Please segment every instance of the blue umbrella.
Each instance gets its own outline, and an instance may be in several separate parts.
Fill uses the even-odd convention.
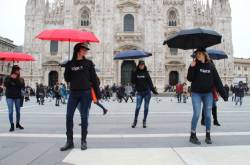
[[[152,53],[147,52],[138,50],[127,50],[129,51],[124,51],[117,54],[114,58],[114,60],[118,60],[131,59],[135,59],[144,58],[152,56]]]
[[[194,28],[196,29],[190,29],[182,30],[178,32],[169,38],[165,41],[164,41],[163,45],[168,45],[168,47],[172,48],[185,49],[183,50],[194,49],[203,47],[205,48],[221,43],[222,35],[221,35],[217,32],[216,31],[199,28]]]
[[[214,60],[227,59],[228,58],[227,54],[223,51],[214,49],[208,49],[207,52],[210,58]],[[195,53],[194,53],[190,56],[193,58],[195,58]]]

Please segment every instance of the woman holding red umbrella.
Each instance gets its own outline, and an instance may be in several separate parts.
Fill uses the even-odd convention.
[[[21,91],[25,86],[24,80],[20,77],[20,68],[18,65],[14,65],[12,68],[12,70],[10,76],[7,76],[4,82],[4,85],[6,89],[6,98],[9,114],[9,118],[10,124],[11,126],[9,131],[12,132],[14,131],[13,112],[14,110],[14,106],[15,104],[16,116],[16,128],[23,129],[24,129],[20,124],[20,111],[22,94]]]
[[[72,60],[67,63],[65,69],[64,77],[66,82],[70,84],[70,93],[67,106],[66,123],[66,131],[67,141],[65,145],[59,150],[64,151],[74,148],[73,137],[73,121],[74,113],[79,103],[81,108],[79,109],[81,117],[81,150],[87,150],[87,142],[86,140],[88,132],[88,124],[89,110],[92,102],[91,95],[91,86],[94,90],[98,99],[101,98],[99,86],[97,81],[97,77],[94,66],[93,62],[85,58],[87,54],[89,49],[87,44],[81,43],[75,44]]]

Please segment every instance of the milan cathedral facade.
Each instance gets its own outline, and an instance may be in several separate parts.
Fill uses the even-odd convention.
[[[23,65],[23,74],[28,85],[34,86],[36,82],[46,85],[53,85],[56,81],[63,82],[63,68],[59,67],[59,63],[67,59],[69,54],[72,54],[72,48],[75,43],[71,43],[71,49],[69,52],[69,43],[65,42],[49,41],[42,41],[35,38],[40,32],[46,29],[61,28],[70,28],[91,31],[99,38],[100,43],[92,43],[88,58],[93,60],[100,72],[98,72],[102,85],[121,84],[125,84],[129,82],[131,72],[135,67],[137,60],[114,61],[113,59],[116,53],[122,51],[130,49],[138,49],[152,52],[153,56],[145,59],[147,65],[154,83],[159,89],[163,89],[166,84],[174,85],[179,82],[186,82],[187,69],[191,61],[192,50],[186,51],[176,49],[172,49],[162,45],[163,41],[174,33],[182,29],[198,27],[215,30],[223,35],[223,42],[214,48],[223,50],[228,54],[229,58],[224,61],[216,61],[217,68],[223,81],[226,83],[231,84],[233,77],[233,70],[234,69],[231,21],[231,10],[229,0],[214,0],[210,3],[199,0],[56,0],[52,1],[40,0],[28,0],[26,5],[25,26],[25,34],[24,51],[30,53],[35,57],[36,61],[31,63],[27,63]]]

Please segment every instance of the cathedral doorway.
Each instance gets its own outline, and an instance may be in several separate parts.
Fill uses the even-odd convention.
[[[121,84],[123,85],[125,85],[132,82],[131,81],[132,72],[136,70],[136,65],[134,61],[130,60],[127,60],[123,61],[123,62],[121,66]]]
[[[176,71],[171,71],[169,75],[169,84],[172,86],[176,86],[174,85],[178,84],[179,80],[179,73]]]
[[[49,77],[48,81],[50,81],[48,83],[50,87],[53,87],[58,81],[58,72],[56,71],[52,71],[50,72],[49,73]]]

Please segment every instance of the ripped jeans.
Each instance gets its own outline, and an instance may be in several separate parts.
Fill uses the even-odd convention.
[[[196,132],[197,124],[199,120],[200,112],[201,114],[201,103],[203,103],[204,110],[205,116],[205,118],[206,132],[210,132],[211,128],[211,111],[213,102],[213,98],[212,93],[198,93],[192,92],[192,99],[193,111],[193,115],[191,125],[191,130],[194,134]]]

